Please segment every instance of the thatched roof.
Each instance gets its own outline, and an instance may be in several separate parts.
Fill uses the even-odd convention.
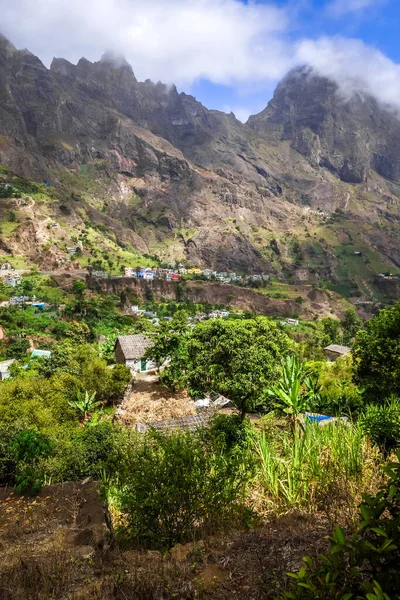
[[[136,360],[140,359],[144,356],[145,352],[149,347],[153,346],[153,341],[147,337],[142,334],[136,334],[134,335],[120,336],[117,338],[116,345],[119,344],[122,352],[124,356],[125,360]]]
[[[347,354],[351,351],[351,348],[346,346],[334,344],[332,344],[324,348],[325,351],[331,352],[343,356]]]

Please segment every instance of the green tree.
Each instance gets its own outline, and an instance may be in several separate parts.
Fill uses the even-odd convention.
[[[186,370],[186,381],[192,397],[213,390],[227,396],[239,410],[242,418],[249,412],[262,404],[266,388],[270,386],[279,373],[281,358],[288,352],[290,341],[286,334],[280,330],[276,324],[263,316],[255,319],[243,320],[212,320],[196,325],[187,341]]]
[[[72,289],[73,293],[78,301],[82,301],[83,300],[85,291],[87,288],[86,284],[82,281],[80,280],[76,280],[73,282]]]
[[[181,351],[187,336],[189,332],[188,327],[188,315],[184,309],[176,312],[174,316],[170,322],[162,322],[157,330],[157,334],[153,338],[154,345],[147,350],[145,357],[155,362],[158,370],[165,361],[169,360],[169,365],[163,378],[163,382],[170,385],[170,387],[177,387],[183,367],[181,359]]]
[[[146,286],[145,291],[145,295],[146,301],[150,302],[154,302],[154,294],[153,290],[150,286]]]
[[[395,307],[383,310],[366,323],[366,329],[357,333],[352,352],[354,359],[354,381],[364,388],[364,397],[373,402],[381,403],[392,394],[400,396],[400,302]]]
[[[363,322],[354,309],[350,308],[351,309],[346,310],[343,317],[341,321],[341,325],[343,330],[343,342],[346,344],[350,344],[358,331],[363,327]]]
[[[331,317],[327,317],[320,320],[320,325],[323,335],[322,343],[324,347],[331,344],[339,343],[341,340],[340,321]]]
[[[6,353],[6,357],[10,359],[12,358],[17,359],[22,359],[26,357],[26,353],[30,346],[29,341],[23,338],[19,338],[12,342],[7,348]]]

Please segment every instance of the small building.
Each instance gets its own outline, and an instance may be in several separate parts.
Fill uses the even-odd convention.
[[[153,346],[152,340],[142,334],[135,334],[133,335],[119,336],[116,341],[114,348],[115,359],[117,364],[123,364],[130,368],[132,372],[146,372],[157,368],[153,361],[145,360],[144,355],[147,349]]]
[[[44,358],[50,358],[51,356],[51,351],[47,350],[37,349],[33,349],[32,354],[31,352],[31,357]]]
[[[8,277],[6,280],[6,285],[10,286],[11,287],[15,287],[21,283],[21,278],[19,277]]]
[[[10,377],[10,373],[9,368],[15,361],[15,359],[11,359],[4,361],[0,362],[0,381],[4,381],[4,380],[9,378]]]
[[[345,356],[351,352],[351,348],[346,346],[334,344],[332,344],[324,348],[324,352],[330,361],[334,361],[338,358],[344,357]]]
[[[287,318],[286,321],[286,323],[290,325],[297,326],[299,325],[299,320],[294,318]]]
[[[13,270],[13,268],[11,264],[7,262],[1,265],[0,270]]]

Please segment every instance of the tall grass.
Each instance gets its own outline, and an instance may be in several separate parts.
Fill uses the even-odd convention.
[[[321,490],[344,481],[361,477],[363,470],[364,448],[364,437],[360,427],[337,422],[321,427],[316,423],[306,423],[304,429],[296,428],[294,433],[282,432],[275,437],[269,437],[264,433],[259,435],[255,443],[260,465],[259,476],[267,497],[277,504],[286,508],[299,507],[311,507],[315,501],[315,497]]]

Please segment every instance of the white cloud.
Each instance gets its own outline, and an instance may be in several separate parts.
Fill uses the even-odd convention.
[[[107,48],[124,53],[139,78],[148,78],[181,84],[203,77],[213,82],[224,83],[280,78],[291,64],[285,43],[281,38],[287,26],[286,11],[272,4],[250,2],[246,4],[236,0],[84,0],[0,0],[2,18],[0,28],[17,45],[23,44],[36,53],[48,64],[54,54],[76,61],[83,55],[95,61]]]
[[[382,103],[391,105],[400,110],[400,65],[395,63],[375,48],[365,45],[362,41],[343,38],[325,38],[314,41],[308,40],[301,41],[297,49],[297,58],[300,63],[311,65],[319,74],[327,76],[338,83],[343,94],[349,96],[355,92],[361,92],[372,95]]]
[[[358,12],[363,11],[370,8],[375,8],[378,4],[382,4],[387,0],[333,0],[327,4],[327,11],[331,16],[338,17],[342,17],[349,14]]]
[[[299,24],[298,15],[292,6],[302,6],[301,0],[294,0],[283,8],[272,3],[232,0],[0,0],[1,30],[17,47],[27,47],[49,65],[54,54],[75,62],[82,56],[97,61],[106,49],[125,54],[139,79],[161,80],[168,83],[173,82],[187,90],[194,81],[203,78],[215,83],[230,85],[236,90],[246,89],[248,98],[253,91],[276,82],[292,67],[301,64],[309,64],[318,72],[333,78],[347,95],[357,89],[372,94],[381,101],[400,108],[400,67],[377,50],[358,40],[342,38],[301,39],[301,29],[295,29]],[[351,11],[366,9],[372,0],[335,0],[330,6]],[[241,120],[245,120],[249,111],[246,106],[249,102],[227,98],[224,103],[235,106],[233,110]]]

